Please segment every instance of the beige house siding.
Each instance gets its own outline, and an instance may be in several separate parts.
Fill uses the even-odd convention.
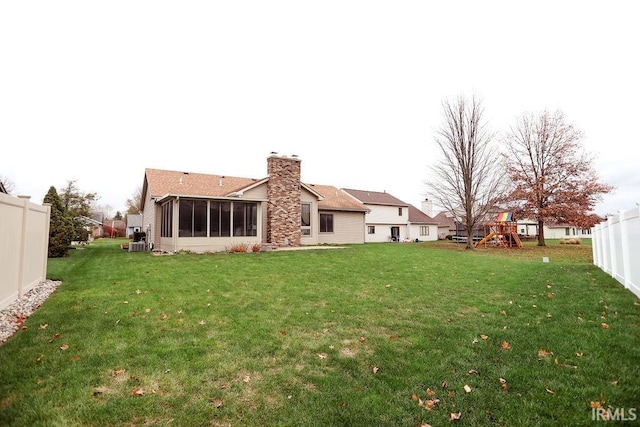
[[[149,229],[148,240],[157,249],[172,252],[183,250],[198,253],[224,251],[237,244],[267,244],[274,247],[308,245],[315,245],[319,243],[364,243],[364,218],[366,207],[343,191],[335,187],[313,184],[305,184],[300,181],[300,159],[271,156],[268,160],[268,178],[254,179],[154,169],[146,169],[143,190],[145,201],[143,212],[143,222],[145,230]],[[191,199],[208,200],[226,200],[232,202],[253,202],[257,204],[257,236],[213,237],[182,237],[178,236],[180,201]],[[162,201],[174,200],[173,210],[172,237],[161,237]],[[319,209],[334,214],[334,232],[322,236],[319,232]],[[302,235],[301,217],[301,203],[311,204],[309,235]]]
[[[361,244],[364,240],[364,231],[365,227],[364,216],[361,212],[320,211],[318,214],[323,213],[333,214],[333,233],[318,233],[318,244]]]

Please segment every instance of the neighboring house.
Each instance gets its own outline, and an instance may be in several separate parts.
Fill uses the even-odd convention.
[[[366,216],[365,224],[366,242],[415,241],[438,240],[438,224],[424,209],[432,209],[429,200],[424,201],[422,211],[386,192],[381,192],[351,189],[342,189],[370,209]]]
[[[93,240],[93,238],[99,237],[103,237],[103,223],[93,218],[88,217],[84,216],[80,216],[73,219],[84,224],[85,229],[89,232],[89,240]]]
[[[407,239],[412,240],[426,241],[437,240],[438,238],[438,223],[432,218],[424,212],[424,207],[422,211],[412,205],[409,205],[407,234]]]
[[[356,200],[363,204],[369,211],[366,216],[365,224],[366,242],[379,242],[400,241],[408,239],[409,205],[388,193],[384,192],[369,191],[365,190],[342,189]]]
[[[591,229],[580,228],[574,225],[548,222],[544,224],[544,237],[551,239],[574,238],[591,238]],[[538,234],[538,225],[536,221],[527,219],[517,220],[518,230],[518,234],[522,236],[535,238]]]
[[[262,245],[275,247],[328,244],[364,243],[364,219],[367,208],[340,190],[331,186],[306,184],[301,182],[301,160],[296,157],[279,156],[274,153],[267,159],[267,177],[260,179],[225,176],[146,168],[142,189],[143,227],[148,241],[154,249],[172,252],[186,250],[198,253],[224,251],[237,244]]]
[[[143,214],[127,214],[126,217],[127,226],[126,231],[126,236],[131,238],[135,232],[139,232],[143,231]]]
[[[438,235],[439,239],[444,239],[450,235],[456,235],[457,229],[460,225],[455,222],[453,215],[446,211],[442,211],[437,214],[434,219],[438,224]]]

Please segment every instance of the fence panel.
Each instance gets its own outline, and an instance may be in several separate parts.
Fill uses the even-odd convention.
[[[50,205],[41,206],[30,202],[26,196],[18,198],[0,193],[0,309],[4,308],[22,296],[31,289],[46,278],[48,243],[50,212]]]
[[[592,229],[593,239],[593,252],[594,264],[613,277],[640,298],[640,206],[608,218],[606,222],[597,225]]]

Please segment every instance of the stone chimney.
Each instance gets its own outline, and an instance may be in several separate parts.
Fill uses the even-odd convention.
[[[267,243],[279,246],[300,246],[301,228],[301,161],[296,157],[281,156],[273,152],[267,159],[268,172],[267,195]]]
[[[428,199],[426,199],[422,201],[421,209],[421,211],[430,217],[433,217],[433,202]]]

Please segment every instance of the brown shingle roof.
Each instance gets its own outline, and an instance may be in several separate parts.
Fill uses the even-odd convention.
[[[257,182],[256,179],[195,173],[165,170],[147,168],[145,171],[145,181],[147,185],[147,192],[152,197],[160,197],[169,194],[191,196],[216,197],[226,196],[234,192],[247,187]]]
[[[325,199],[318,202],[318,209],[339,210],[362,211],[365,212],[369,210],[365,206],[343,191],[333,186],[323,185],[309,184],[307,185],[321,195]]]
[[[245,189],[263,180],[256,179],[176,171],[146,168],[145,173],[145,183],[147,187],[147,193],[152,197],[161,197],[169,194],[174,195],[211,197],[223,197],[228,196],[235,192]],[[319,194],[324,198],[318,204],[320,209],[332,210],[369,211],[364,205],[336,187],[323,185],[304,184]]]
[[[409,205],[408,210],[408,218],[410,223],[417,224],[437,224],[439,223],[423,212],[412,205]]]
[[[408,204],[395,197],[388,193],[384,192],[380,192],[363,190],[347,189],[342,189],[346,192],[350,194],[357,199],[366,204],[383,205],[397,206],[404,207],[408,206]]]

